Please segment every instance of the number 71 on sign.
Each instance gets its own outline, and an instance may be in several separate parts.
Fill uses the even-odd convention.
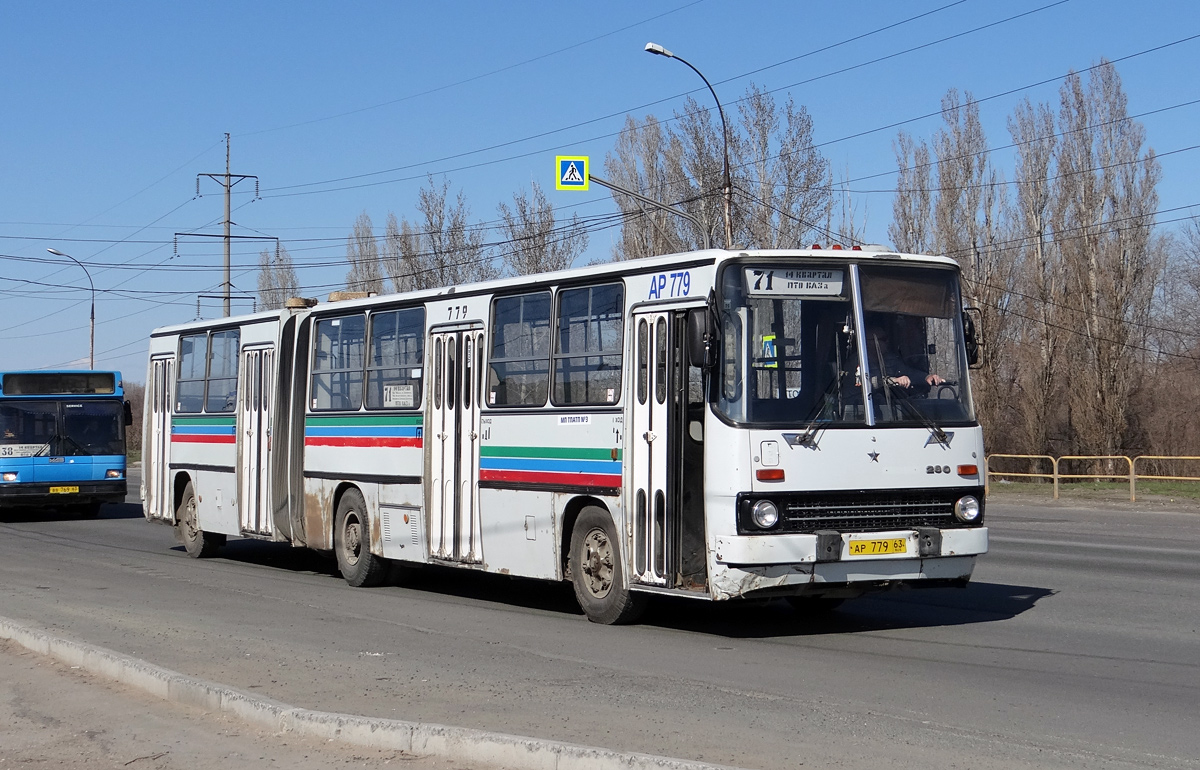
[[[588,156],[556,156],[556,190],[578,190],[587,191],[589,187]]]

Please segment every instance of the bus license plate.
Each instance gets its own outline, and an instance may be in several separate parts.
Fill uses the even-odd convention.
[[[849,541],[849,556],[864,556],[907,553],[907,542],[905,538],[888,538],[886,539],[873,539],[853,540]]]
[[[50,494],[70,494],[79,492],[79,486],[52,486],[48,489]]]

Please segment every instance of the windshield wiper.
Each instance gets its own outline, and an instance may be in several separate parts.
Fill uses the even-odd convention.
[[[896,388],[896,397],[894,402],[889,398],[889,404],[898,403],[902,405],[906,411],[932,433],[934,439],[946,447],[950,447],[950,437],[938,424],[924,414],[912,404],[908,397],[906,390],[885,375],[884,380],[885,388]]]
[[[795,443],[789,442],[790,447],[796,445],[807,447],[816,447],[817,426],[821,421],[821,416],[826,405],[826,400],[839,384],[841,377],[840,371],[837,376],[831,380],[828,386],[818,397],[817,402],[806,417],[807,421],[802,432],[795,438]]]
[[[72,443],[79,453],[84,456],[91,456],[86,448],[73,438],[68,435],[54,433],[43,447],[35,456],[49,456],[51,447],[56,440],[61,440]]]

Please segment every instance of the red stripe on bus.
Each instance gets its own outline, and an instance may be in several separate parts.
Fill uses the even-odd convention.
[[[231,434],[226,435],[216,434],[180,434],[176,433],[171,436],[172,442],[187,443],[208,443],[231,444],[236,443],[236,436]]]
[[[498,470],[480,469],[480,481],[494,481],[579,486],[613,488],[621,486],[621,476],[617,474],[601,474]]]
[[[305,441],[306,446],[368,447],[422,447],[422,439],[418,437],[347,437],[325,436],[306,436]]]

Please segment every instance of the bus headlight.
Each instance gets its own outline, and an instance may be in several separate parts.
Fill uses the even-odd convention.
[[[4,472],[2,477],[4,482],[10,482],[17,481],[18,477],[18,472]]]
[[[969,524],[977,522],[982,514],[982,510],[979,502],[977,498],[971,495],[966,495],[958,500],[954,505],[954,515],[961,522]]]
[[[121,470],[115,469],[110,469],[106,471],[106,479],[114,479],[121,478],[123,474]]]
[[[779,514],[777,506],[772,502],[768,500],[759,500],[753,507],[751,513],[751,517],[755,525],[762,529],[769,529],[777,523],[779,519]]]

